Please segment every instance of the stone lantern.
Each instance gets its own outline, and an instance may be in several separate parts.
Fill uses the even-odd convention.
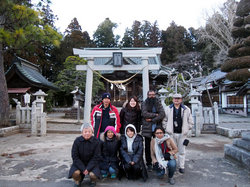
[[[83,101],[83,95],[84,95],[82,91],[80,90],[78,86],[77,86],[74,88],[76,89],[71,92],[74,96],[73,98],[74,100],[73,108],[77,108],[77,124],[80,124],[80,101]]]
[[[80,105],[80,101],[83,101],[83,95],[84,95],[82,91],[80,90],[78,86],[77,87],[76,85],[75,90],[74,90],[70,93],[74,95],[73,99],[74,101],[73,106],[74,108],[78,108]]]
[[[193,133],[194,131],[195,136],[199,136],[201,131],[201,122],[200,120],[202,116],[202,112],[201,103],[199,100],[199,96],[203,95],[198,92],[194,90],[190,90],[192,91],[189,94],[189,95],[191,99],[189,102],[191,105],[192,116],[194,121],[194,125],[195,124],[192,130]]]
[[[168,90],[166,90],[166,89],[162,87],[158,92],[160,95],[161,102],[163,107],[166,107],[165,100],[167,96]]]
[[[189,94],[189,95],[191,99],[189,102],[191,105],[192,114],[194,114],[194,112],[198,110],[198,104],[201,104],[200,100],[199,102],[199,97],[203,94],[201,94],[198,92],[194,90],[192,90]]]
[[[36,101],[35,99],[36,106],[41,108],[41,113],[43,113],[43,111],[44,107],[43,107],[45,102],[46,102],[44,98],[45,98],[45,96],[49,95],[44,93],[46,92],[43,92],[40,88],[39,91],[38,91],[34,94],[32,95],[36,96]]]

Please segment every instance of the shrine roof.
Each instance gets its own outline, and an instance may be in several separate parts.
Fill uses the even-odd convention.
[[[206,84],[207,83],[211,83],[211,82],[219,80],[225,78],[225,77],[227,73],[223,72],[220,71],[222,70],[218,69],[214,71],[207,76],[203,79],[201,80],[200,85]]]
[[[39,70],[39,66],[32,63],[26,60],[19,57],[16,57],[13,62],[11,66],[7,71],[5,74],[8,81],[15,73],[21,78],[25,81],[32,85],[42,88],[57,90],[59,89],[54,85],[54,84],[49,81],[41,74]]]

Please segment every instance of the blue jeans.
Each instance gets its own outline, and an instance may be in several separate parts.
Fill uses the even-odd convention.
[[[169,160],[168,163],[168,174],[169,178],[172,178],[176,169],[176,161],[174,158],[173,160]],[[163,170],[157,170],[157,172],[156,172],[158,177],[160,177],[164,175],[165,173],[165,169],[161,169]]]
[[[107,172],[107,170],[101,170],[101,174],[103,175],[108,174],[109,171],[110,176],[112,174],[114,174],[116,173],[116,170],[111,167],[110,166]]]

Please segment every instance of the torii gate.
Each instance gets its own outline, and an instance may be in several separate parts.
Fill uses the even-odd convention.
[[[143,95],[143,100],[147,99],[147,93],[149,89],[149,70],[160,70],[160,64],[149,64],[148,61],[149,57],[156,57],[161,54],[162,48],[144,48],[140,49],[136,48],[135,49],[129,48],[119,49],[113,48],[97,49],[99,48],[85,49],[78,49],[74,48],[73,51],[74,55],[78,55],[83,58],[87,59],[87,65],[77,65],[75,70],[87,71],[86,80],[85,94],[84,115],[84,122],[90,122],[91,104],[92,98],[93,74],[93,70],[98,71],[112,70],[115,71],[126,71],[133,70],[142,71]],[[120,66],[106,65],[94,65],[94,58],[101,57],[112,58],[114,53],[118,53],[122,54],[122,57],[132,58],[133,57],[141,58],[143,64],[139,65],[124,65]]]

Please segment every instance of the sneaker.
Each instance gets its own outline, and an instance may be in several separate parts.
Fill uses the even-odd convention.
[[[91,187],[95,187],[96,186],[96,182],[91,181],[89,185]]]
[[[172,178],[174,177],[170,178],[169,177],[169,182],[172,186],[173,185],[175,184],[175,180]]]
[[[185,173],[185,172],[184,168],[179,168],[179,172],[181,173]]]
[[[81,187],[81,183],[79,184],[74,184],[74,187]]]
[[[164,177],[164,175],[157,175],[158,180],[159,179],[163,179]]]
[[[114,173],[110,175],[112,176],[109,178],[114,179],[116,178],[116,174]]]
[[[106,174],[102,174],[102,178],[107,178],[108,175]]]
[[[150,173],[152,170],[152,165],[148,165],[147,168],[147,169]]]

